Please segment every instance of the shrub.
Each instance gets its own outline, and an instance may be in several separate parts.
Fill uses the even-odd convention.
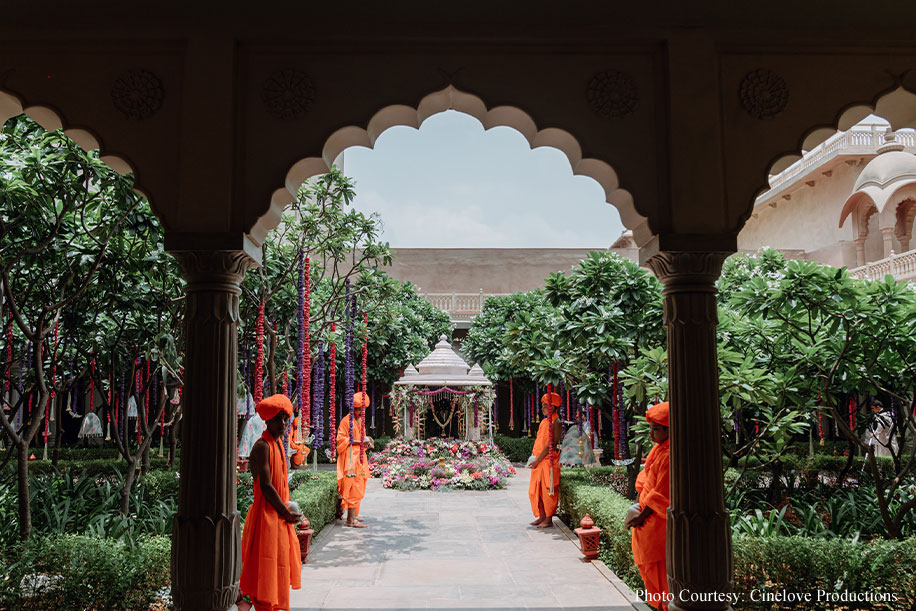
[[[309,520],[316,534],[327,524],[335,519],[336,512],[339,500],[336,471],[314,471],[310,473],[310,478],[302,482],[292,491],[290,496],[292,500],[298,503],[300,510]]]
[[[875,540],[866,544],[854,539],[828,539],[793,536],[752,537],[736,536],[733,541],[735,560],[735,589],[741,596],[745,609],[832,609],[841,607],[853,609],[912,609],[916,601],[916,540],[898,541]],[[825,601],[804,606],[794,603],[753,602],[751,593],[776,592],[781,591],[801,593],[823,591],[829,593],[849,592],[879,594],[896,594],[898,601],[886,603],[871,601],[848,603]]]
[[[123,474],[126,468],[126,462],[119,457],[111,458],[98,458],[74,460],[61,460],[56,468],[50,461],[35,460],[29,463],[30,473],[54,473],[60,471],[64,471],[76,477],[82,475],[93,477],[107,477],[116,472]],[[150,461],[150,467],[149,472],[167,470],[167,459],[154,457]]]
[[[136,485],[144,487],[146,499],[158,499],[173,498],[177,501],[179,490],[179,484],[180,480],[177,476],[177,471],[165,470],[158,470],[148,472],[142,475]]]
[[[0,557],[0,608],[4,610],[21,609],[76,611],[91,609],[99,611],[148,609],[160,596],[160,590],[169,585],[170,543],[167,537],[144,538],[132,544],[118,540],[76,535],[60,535],[33,539],[24,550],[8,551]]]
[[[494,441],[501,451],[511,462],[518,463],[526,463],[531,454],[534,443],[534,438],[524,437],[515,438],[500,434],[494,434]]]

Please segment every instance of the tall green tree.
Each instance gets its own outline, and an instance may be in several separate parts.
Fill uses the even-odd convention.
[[[46,411],[63,390],[57,383],[63,378],[64,353],[60,335],[77,337],[86,332],[84,328],[71,328],[81,319],[67,316],[96,289],[99,271],[114,260],[113,250],[146,240],[146,222],[138,213],[142,201],[132,189],[132,178],[120,176],[100,161],[97,152],[85,152],[59,131],[47,132],[25,116],[8,120],[0,135],[0,279],[3,296],[0,320],[13,319],[13,358],[3,366],[7,381],[12,383],[14,365],[31,346],[31,365],[25,381],[28,390],[0,412],[3,432],[15,448],[18,464],[19,529],[22,540],[29,537],[31,524],[28,483],[28,448],[42,427]],[[16,427],[16,412],[20,412],[21,425]],[[32,410],[27,408],[31,396]]]

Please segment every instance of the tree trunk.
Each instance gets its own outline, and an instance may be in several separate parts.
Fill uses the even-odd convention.
[[[31,523],[29,493],[29,475],[28,468],[29,444],[21,440],[17,445],[18,452],[17,465],[18,518],[19,522],[20,541],[27,541],[30,535],[31,527]]]
[[[784,469],[784,465],[781,461],[777,460],[771,472],[771,477],[772,477],[768,493],[768,500],[771,505],[777,505],[781,499],[780,498],[781,480]]]
[[[270,395],[277,394],[278,390],[277,378],[276,374],[275,355],[277,344],[277,337],[275,332],[270,328],[268,333],[269,339],[269,347],[267,360],[268,366],[269,391]],[[265,324],[265,328],[269,327]]]
[[[148,443],[142,454],[141,467],[142,472],[145,473],[149,471],[150,467],[150,449]]]
[[[627,472],[628,478],[626,492],[627,498],[632,499],[637,499],[637,493],[635,487],[636,480],[640,471],[642,461],[643,449],[642,444],[638,444],[637,451],[633,463],[627,467]]]
[[[127,469],[125,474],[124,483],[121,490],[121,499],[120,510],[121,514],[125,516],[129,514],[130,494],[136,475],[136,466],[139,456],[135,455],[127,461]]]
[[[836,486],[842,485],[846,478],[851,468],[854,458],[854,451],[856,446],[854,440],[849,440],[849,445],[847,461],[841,471],[837,478]]]

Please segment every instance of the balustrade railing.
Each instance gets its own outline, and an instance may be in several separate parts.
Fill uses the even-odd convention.
[[[902,281],[916,280],[916,249],[898,255],[892,252],[890,256],[880,260],[867,263],[863,266],[848,271],[852,277],[872,280],[881,279],[889,274]]]
[[[500,293],[487,293],[479,292],[477,293],[421,293],[420,296],[428,301],[435,307],[447,313],[453,321],[468,321],[480,314],[486,299],[492,296],[503,296],[508,294]]]
[[[769,179],[770,191],[776,190],[783,185],[790,183],[797,177],[813,167],[821,165],[838,154],[873,154],[877,148],[885,143],[885,136],[886,128],[881,126],[869,126],[867,127],[855,127],[845,132],[839,132],[803,155],[802,158]],[[894,133],[895,141],[911,148],[916,146],[916,134],[912,131],[899,131]],[[761,197],[766,197],[766,192]]]

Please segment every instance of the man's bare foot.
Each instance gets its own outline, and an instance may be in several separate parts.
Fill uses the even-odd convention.
[[[530,525],[535,526],[539,525],[546,519],[543,517],[539,517],[539,518],[529,523]]]
[[[548,528],[553,526],[552,517],[548,518],[546,518],[544,522],[540,524],[536,525],[538,529],[543,529]]]
[[[364,524],[356,520],[351,521],[349,519],[346,523],[347,527],[360,528],[366,528],[368,527]]]

